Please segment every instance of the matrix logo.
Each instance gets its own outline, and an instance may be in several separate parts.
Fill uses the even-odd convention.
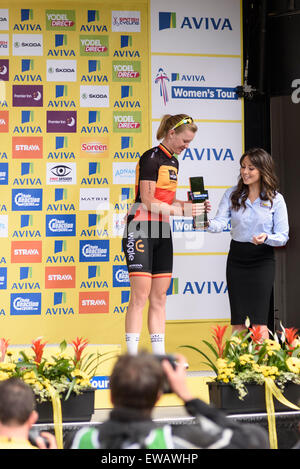
[[[167,295],[171,295],[178,294],[179,289],[178,282],[179,284],[179,279],[177,278],[172,278],[170,284],[170,285],[167,291]]]
[[[174,12],[159,12],[159,30],[170,29],[176,28],[176,13]]]

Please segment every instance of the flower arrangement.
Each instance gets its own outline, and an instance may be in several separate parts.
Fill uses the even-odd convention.
[[[209,349],[212,353],[213,358],[196,347],[185,345],[181,347],[191,348],[201,354],[206,360],[205,364],[209,366],[216,374],[215,381],[222,383],[228,383],[238,390],[239,399],[243,399],[247,393],[247,384],[254,383],[263,385],[266,377],[270,377],[282,392],[287,382],[292,382],[300,385],[300,338],[297,329],[293,328],[284,328],[281,324],[281,331],[270,336],[273,338],[263,339],[262,331],[260,327],[250,327],[247,319],[245,326],[245,330],[241,332],[235,332],[229,338],[225,339],[224,336],[228,326],[217,326],[212,328],[214,344],[204,340],[202,341]]]
[[[94,375],[100,363],[113,356],[107,357],[111,352],[101,354],[97,352],[84,355],[84,351],[89,343],[86,339],[78,337],[71,342],[71,353],[67,351],[68,344],[65,340],[60,343],[58,353],[52,354],[49,359],[45,357],[44,350],[47,343],[40,338],[32,341],[30,352],[22,350],[16,355],[9,350],[9,341],[3,338],[0,339],[0,381],[14,377],[19,378],[31,386],[35,394],[37,402],[42,402],[52,399],[49,390],[49,385],[53,388],[60,398],[68,399],[72,391],[78,395],[91,386],[90,381]]]

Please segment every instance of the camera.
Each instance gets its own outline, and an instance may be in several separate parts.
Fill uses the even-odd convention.
[[[172,355],[155,355],[155,356],[161,364],[162,362],[162,361],[166,360],[170,363],[174,370],[175,370],[177,366],[176,357]],[[164,394],[171,393],[173,392],[170,387],[167,377],[168,376],[164,376],[163,384],[162,389]],[[188,368],[188,366],[186,363],[186,368]]]
[[[36,444],[36,440],[39,436],[42,439],[47,449],[48,449],[50,445],[48,440],[40,434],[40,433],[37,429],[33,428],[29,430],[29,440],[32,445],[38,447],[37,442]]]

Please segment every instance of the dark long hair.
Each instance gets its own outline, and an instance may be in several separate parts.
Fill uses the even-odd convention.
[[[244,158],[248,156],[252,164],[260,173],[260,196],[261,200],[270,201],[272,206],[278,187],[278,180],[275,173],[274,162],[270,154],[260,148],[253,148],[245,152],[240,159],[240,165],[242,165]],[[244,184],[241,176],[240,175],[236,189],[231,196],[232,208],[237,211],[241,206],[247,208],[245,203],[249,195],[249,189],[248,185]]]

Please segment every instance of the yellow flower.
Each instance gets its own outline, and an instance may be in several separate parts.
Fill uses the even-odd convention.
[[[1,371],[0,372],[0,381],[8,379],[10,377],[9,373],[8,373]]]
[[[287,366],[291,372],[296,373],[296,374],[300,373],[300,359],[296,357],[289,357],[286,361]]]
[[[29,380],[35,380],[36,378],[36,373],[35,375],[34,371],[28,371],[30,372],[25,372],[23,376],[23,379],[24,381]]]
[[[223,368],[227,367],[227,360],[219,358],[217,360],[217,366],[218,370],[219,368]]]
[[[239,359],[241,365],[245,365],[251,363],[253,363],[254,360],[252,355],[250,354],[244,354],[240,356]]]
[[[8,371],[14,371],[16,367],[17,366],[13,363],[7,363],[1,362],[0,365],[0,369],[2,369]]]
[[[233,336],[230,338],[230,342],[236,345],[239,345],[241,343],[241,339],[237,338],[239,337]]]
[[[266,339],[265,342],[267,346],[267,349],[270,350],[280,350],[281,348],[280,344],[276,341],[270,339]]]

